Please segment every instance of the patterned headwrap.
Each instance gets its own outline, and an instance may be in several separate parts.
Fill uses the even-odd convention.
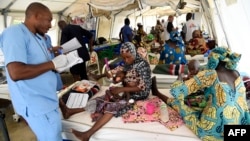
[[[236,53],[232,52],[231,51],[229,48],[217,47],[213,49],[212,49],[211,53],[209,55],[209,59],[207,64],[207,68],[210,69],[216,69],[216,68],[218,65],[220,61],[224,62],[226,63],[225,67],[228,69],[233,70],[235,70],[237,66],[237,64],[239,61],[241,57],[241,54]]]
[[[131,64],[125,64],[124,66],[124,70],[126,71],[135,70],[139,75],[141,77],[145,84],[145,90],[137,92],[132,92],[131,97],[131,98],[136,100],[148,98],[147,97],[150,92],[151,88],[151,72],[150,67],[148,62],[141,57],[140,56],[136,51],[136,48],[134,44],[130,42],[126,42],[122,44],[120,49],[120,53],[130,53],[135,59],[133,63]]]
[[[136,55],[136,48],[134,44],[130,42],[126,42],[122,44],[120,50],[120,54],[124,53],[128,53],[128,52],[132,54],[135,59]]]
[[[136,52],[136,48],[134,44],[130,42],[126,42],[122,44],[120,50],[121,55],[123,53],[131,53],[132,55],[135,59],[133,64],[131,65],[129,65],[125,64],[124,68],[125,70],[137,67],[137,65],[141,64],[139,63],[143,61],[143,58]]]
[[[177,31],[172,31],[170,34],[170,40],[174,42],[182,42],[182,37],[181,37],[179,32]]]

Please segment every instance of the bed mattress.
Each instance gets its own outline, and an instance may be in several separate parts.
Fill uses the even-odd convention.
[[[8,85],[6,84],[0,84],[0,98],[5,99],[11,100],[10,99],[9,90],[8,89]]]
[[[190,130],[184,125],[183,125],[172,131],[164,126],[158,122],[133,123],[124,123],[121,117],[116,118],[114,117],[105,125],[91,137],[90,141],[125,141],[129,140],[138,141],[178,141],[199,141],[200,139]],[[72,140],[77,140],[71,132],[72,127],[73,128],[80,131],[86,131],[94,124],[91,120],[89,112],[85,111],[74,115],[67,119],[62,119],[62,123],[63,129],[62,133],[63,139]],[[99,96],[103,94],[107,87],[102,86],[101,90],[93,97]],[[160,89],[160,91],[169,96],[169,89]]]

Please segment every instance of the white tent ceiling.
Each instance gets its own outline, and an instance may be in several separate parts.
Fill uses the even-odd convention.
[[[78,16],[86,16],[89,12],[90,8],[89,5],[91,5],[92,12],[95,16],[108,15],[106,14],[116,13],[122,11],[127,11],[129,10],[133,12],[138,11],[138,10],[145,15],[160,15],[158,16],[174,14],[175,12],[179,13],[196,12],[200,9],[200,0],[0,0],[0,10],[3,15],[9,12],[24,12],[27,6],[32,2],[40,2],[46,5],[50,8],[53,13],[57,14],[61,14],[65,16],[71,15],[71,17]],[[177,6],[180,1],[184,1],[187,3],[183,9],[178,9]],[[146,8],[147,10],[142,11]]]

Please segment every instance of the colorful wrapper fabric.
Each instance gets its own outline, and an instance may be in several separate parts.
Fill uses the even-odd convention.
[[[228,69],[233,70],[235,70],[237,66],[237,64],[239,61],[241,57],[241,54],[236,53],[232,52],[229,48],[217,47],[213,49],[212,49],[211,53],[210,53],[208,62],[207,64],[207,68],[210,69],[216,69],[216,68],[218,65],[220,61],[224,62],[226,63],[225,67]]]

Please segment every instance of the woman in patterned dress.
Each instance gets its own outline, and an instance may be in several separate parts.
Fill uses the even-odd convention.
[[[178,31],[172,31],[170,34],[170,38],[166,43],[164,46],[164,50],[162,51],[160,55],[159,64],[163,64],[164,61],[165,63],[166,64],[186,64],[187,62],[185,56],[185,47],[181,36],[180,36]]]
[[[201,71],[196,75],[192,78],[184,82],[178,80],[171,85],[171,93],[174,98],[169,98],[161,94],[157,89],[155,82],[155,78],[153,78],[152,92],[163,100],[177,111],[178,111],[183,118],[186,124],[197,136],[203,140],[210,141],[223,140],[224,132],[224,125],[228,125],[232,124],[237,125],[245,125],[250,124],[250,115],[248,107],[246,101],[246,90],[243,83],[242,79],[239,73],[236,69],[237,64],[240,59],[241,55],[236,53],[231,52],[230,50],[225,48],[218,47],[213,49],[209,57],[209,60],[207,66],[207,70]],[[207,104],[201,112],[197,111],[191,108],[184,104],[184,98],[202,88],[204,88],[204,94]]]
[[[110,92],[114,95],[118,94],[122,92],[126,92],[130,93],[130,98],[136,100],[134,101],[146,99],[148,96],[150,92],[151,88],[151,70],[149,65],[147,61],[143,59],[137,54],[136,49],[133,43],[129,42],[125,42],[127,43],[123,43],[120,49],[121,57],[122,57],[124,62],[125,62],[124,69],[127,72],[125,78],[125,83],[130,83],[139,82],[139,85],[132,87],[111,87]],[[114,116],[120,116],[126,112],[128,110],[127,105],[124,101],[126,100],[124,99],[119,100],[121,101],[115,102],[105,103],[104,109],[103,107],[102,110],[98,110],[103,114],[88,131],[82,132],[73,129],[73,133],[77,138],[81,140],[88,141],[92,135],[108,122]],[[106,97],[98,97],[97,99],[96,97],[97,103],[97,111],[104,102],[104,100],[99,100]]]

